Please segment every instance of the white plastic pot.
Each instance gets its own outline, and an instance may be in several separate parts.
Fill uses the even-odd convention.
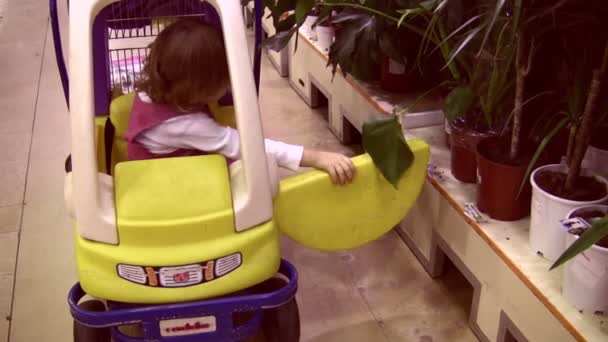
[[[306,36],[308,38],[314,41],[317,39],[315,30],[313,28],[313,24],[318,20],[318,16],[314,16],[310,15],[308,16],[307,16],[304,22],[300,28],[300,32]]]
[[[608,178],[608,150],[604,150],[593,146],[589,146],[586,153],[583,163],[583,165],[598,174],[605,178]]]
[[[556,164],[541,167],[535,170],[531,176],[531,182],[533,190],[532,199],[530,230],[530,243],[533,250],[540,253],[547,259],[553,262],[559,257],[564,250],[565,240],[567,233],[561,229],[559,222],[571,211],[576,208],[587,205],[602,204],[608,200],[608,195],[601,199],[594,201],[577,201],[567,200],[550,194],[539,187],[534,179],[539,172],[546,171],[555,171],[565,173],[567,169],[566,165]],[[583,169],[582,174],[586,176],[593,176],[598,180],[608,185],[608,180],[593,173],[587,169]]]
[[[578,255],[566,264],[562,287],[563,294],[567,301],[577,309],[593,313],[599,311],[608,313],[608,249],[595,245]],[[593,209],[602,211],[608,214],[608,206],[604,205],[594,205],[578,208],[570,212],[566,218],[577,217],[576,213],[581,209]],[[572,234],[567,234],[566,241],[566,249],[579,237]]]
[[[334,28],[330,26],[325,26],[317,25],[316,28],[317,44],[324,52],[328,53],[334,41],[335,33]]]

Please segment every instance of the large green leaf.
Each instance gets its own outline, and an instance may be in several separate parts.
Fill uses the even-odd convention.
[[[529,180],[530,175],[532,171],[537,164],[539,159],[546,147],[551,141],[565,126],[569,122],[569,118],[567,117],[559,122],[548,135],[544,137],[539,145],[532,158],[527,168],[526,173],[519,188],[518,194],[518,198],[523,190],[526,184]]]
[[[392,118],[374,121],[364,124],[362,137],[363,139],[363,146],[374,162],[376,166],[387,180],[396,188],[402,175],[410,166],[414,160],[414,155],[407,144],[403,135],[402,129],[397,116],[390,117]]]
[[[444,108],[444,112],[448,120],[452,121],[468,112],[473,104],[474,98],[474,94],[470,87],[465,86],[461,86],[453,89],[448,95],[445,100]]]
[[[328,64],[332,66],[332,73],[335,74],[338,64],[344,74],[349,74],[355,61],[370,60],[377,48],[378,40],[378,21],[376,17],[368,13],[348,11],[345,10],[334,19],[333,23],[340,25],[340,29],[336,31],[336,38],[330,49],[329,55]]]
[[[293,36],[313,9],[315,2],[314,0],[279,0],[273,5],[274,0],[264,0],[265,5],[270,9],[274,27],[278,33],[264,40],[263,46],[278,52],[285,48]],[[295,13],[290,15],[285,18],[281,19],[285,13],[293,10]],[[296,37],[296,49],[297,47],[297,35]]]
[[[561,255],[551,267],[550,270],[558,267],[586,250],[601,240],[608,235],[608,215],[602,219],[596,222]]]
[[[494,24],[496,23],[497,19],[502,11],[504,6],[505,6],[506,0],[496,0],[496,5],[492,14],[491,18],[487,24],[486,29],[486,31],[483,40],[479,49],[480,53],[483,49],[490,36],[491,33],[494,28]]]
[[[291,38],[297,31],[298,27],[292,27],[292,29],[285,31],[279,32],[272,36],[264,40],[263,46],[275,51],[279,52],[285,48],[289,42]]]
[[[296,23],[295,14],[291,14],[282,20],[278,21],[274,25],[278,33],[288,31],[295,27]]]

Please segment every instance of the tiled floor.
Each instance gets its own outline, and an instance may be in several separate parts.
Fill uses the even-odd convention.
[[[76,281],[71,227],[63,206],[63,161],[69,150],[68,116],[58,77],[48,22],[47,0],[0,0],[0,144],[0,288],[0,342],[71,342],[71,320],[65,299],[69,287]],[[296,264],[301,274],[299,297],[303,328],[303,341],[317,342],[344,341],[362,342],[371,341],[475,341],[474,337],[467,327],[467,315],[458,293],[463,292],[456,274],[438,282],[431,280],[396,234],[392,233],[378,241],[351,252],[323,253],[305,249],[289,241],[284,240],[284,255]],[[289,87],[286,80],[279,78],[268,62],[264,60],[261,102],[267,136],[312,147],[351,153],[350,149],[339,144],[318,112],[308,108]]]

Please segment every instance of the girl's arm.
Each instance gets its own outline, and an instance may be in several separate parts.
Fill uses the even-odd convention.
[[[172,152],[178,149],[190,149],[221,154],[232,160],[240,159],[240,139],[236,129],[219,125],[214,119],[204,114],[188,114],[173,118],[140,134],[136,140],[152,153],[159,154],[164,154]],[[302,146],[292,145],[267,139],[265,141],[266,151],[276,159],[278,165],[296,171],[300,166],[307,167],[313,167],[328,172],[335,183],[346,184],[350,182],[354,176],[355,170],[353,163],[349,158],[339,154],[306,150]]]
[[[307,150],[305,149],[301,160],[300,165],[304,167],[311,167],[328,172],[333,182],[343,185],[350,183],[354,177],[356,169],[351,159],[341,154],[335,153]]]

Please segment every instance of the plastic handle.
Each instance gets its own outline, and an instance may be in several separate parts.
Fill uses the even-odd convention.
[[[245,178],[244,182],[245,186],[242,192],[234,193],[233,197],[236,225],[238,232],[272,219],[273,209],[270,184],[265,151],[263,133],[256,90],[250,57],[247,48],[248,44],[245,25],[242,14],[242,8],[239,0],[211,0],[207,1],[218,11],[221,19],[231,79],[235,110],[241,145],[241,153]]]
[[[70,4],[69,13],[70,40],[69,49],[69,59],[70,63],[69,78],[71,84],[69,96],[71,116],[72,160],[73,165],[72,178],[74,209],[80,235],[85,238],[103,242],[117,244],[118,240],[116,225],[116,216],[111,191],[102,191],[102,186],[99,182],[95,141],[93,73],[92,34],[93,19],[106,6],[114,2],[114,0],[79,0]]]

